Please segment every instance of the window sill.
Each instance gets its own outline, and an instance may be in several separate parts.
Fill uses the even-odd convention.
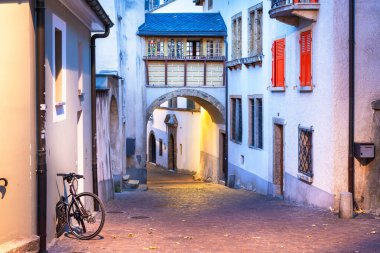
[[[55,103],[55,107],[60,107],[66,105],[66,102],[57,102],[59,103]]]
[[[298,87],[298,91],[301,92],[312,92],[314,87],[313,86],[313,85],[309,86],[296,86]]]
[[[263,151],[263,148],[261,148],[255,147],[251,145],[247,146],[251,149],[258,150],[259,151]]]
[[[302,173],[298,173],[297,176],[299,180],[305,182],[309,184],[312,184],[313,182],[313,177],[306,175]]]
[[[285,86],[281,87],[277,87],[271,86],[270,89],[270,91],[275,92],[285,92],[286,89]]]
[[[231,142],[241,145],[243,143],[238,141],[237,140],[231,139],[230,139]]]

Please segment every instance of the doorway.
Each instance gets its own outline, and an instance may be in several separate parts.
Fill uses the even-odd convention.
[[[227,180],[227,173],[228,175],[227,168],[227,143],[226,136],[225,132],[220,131],[219,136],[219,178],[219,182],[226,184]]]
[[[149,161],[152,163],[156,163],[156,141],[155,136],[153,132],[151,132],[149,138],[149,148],[150,146],[149,153]]]
[[[168,144],[168,169],[171,170],[176,170],[176,146],[175,139],[173,135],[174,134],[170,134]]]
[[[283,125],[279,124],[274,124],[274,132],[273,155],[273,173],[274,195],[276,196],[283,196],[284,190],[284,132]]]

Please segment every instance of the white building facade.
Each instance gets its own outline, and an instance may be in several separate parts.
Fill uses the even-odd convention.
[[[228,31],[228,80],[229,114],[228,173],[235,178],[235,185],[254,190],[260,193],[283,197],[289,200],[320,207],[337,207],[340,192],[348,191],[348,183],[349,89],[349,35],[348,31],[349,14],[348,1],[289,1],[219,1],[201,0],[193,2],[203,6],[205,12],[220,12],[226,23]],[[356,2],[355,67],[355,142],[380,145],[378,131],[379,127],[377,101],[380,96],[380,86],[376,84],[374,75],[379,69],[377,58],[379,54],[379,48],[375,46],[380,37],[374,30],[379,21],[378,13],[380,6],[376,1]],[[365,162],[355,158],[355,198],[359,206],[366,210],[379,210],[379,181],[372,178],[378,178],[379,152],[376,148],[375,158],[370,158]]]

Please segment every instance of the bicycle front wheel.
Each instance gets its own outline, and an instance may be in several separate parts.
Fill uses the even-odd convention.
[[[98,235],[103,227],[105,220],[105,210],[103,205],[99,198],[95,194],[87,192],[85,192],[76,196],[75,200],[73,199],[70,204],[68,214],[68,224],[70,228],[73,235],[80,239],[84,240],[88,240]]]

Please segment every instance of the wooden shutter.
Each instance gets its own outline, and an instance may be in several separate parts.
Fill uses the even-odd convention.
[[[285,79],[285,39],[280,39],[276,41],[275,42],[275,85],[273,86],[280,87],[284,87]]]
[[[299,76],[301,86],[311,86],[311,35],[311,31],[306,31],[301,33],[300,38],[300,78]]]
[[[275,41],[274,43],[273,41],[271,50],[272,54],[272,74],[271,78],[272,86],[275,86]]]

